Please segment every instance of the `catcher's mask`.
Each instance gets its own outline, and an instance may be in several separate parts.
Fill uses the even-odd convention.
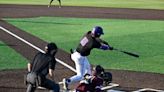
[[[95,26],[92,30],[92,35],[93,33],[95,37],[99,37],[104,34],[103,32],[103,28],[99,26]]]
[[[104,68],[102,67],[103,66],[97,65],[94,70],[95,70],[95,72],[97,75],[105,73],[104,72]]]
[[[47,52],[48,53],[52,55],[55,55],[57,51],[57,49],[58,49],[56,44],[51,42],[50,44],[49,42],[45,48]]]

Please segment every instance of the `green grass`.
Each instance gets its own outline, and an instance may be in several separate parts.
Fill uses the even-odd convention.
[[[62,5],[67,6],[85,6],[100,7],[109,7],[124,8],[136,8],[151,9],[164,9],[164,0],[60,0],[62,1]],[[50,0],[0,0],[0,4],[27,4],[42,5],[48,5],[49,1]],[[53,5],[58,5],[58,4],[57,0],[54,0]]]
[[[146,20],[136,20],[114,19],[99,19],[77,18],[73,18],[53,17],[38,17],[40,18],[36,18],[14,19],[6,19],[8,22],[20,28],[25,31],[34,35],[48,42],[55,42],[58,46],[60,48],[68,52],[70,48],[75,48],[79,41],[82,36],[82,34],[92,29],[95,25],[99,25],[103,27],[105,35],[101,38],[109,42],[113,47],[122,49],[127,51],[136,53],[140,55],[140,58],[136,58],[129,56],[125,54],[114,51],[102,51],[95,49],[94,49],[89,57],[89,61],[93,64],[100,64],[109,69],[116,69],[125,70],[140,71],[151,72],[160,73],[164,74],[164,62],[163,64],[164,56],[164,51],[163,49],[164,45],[163,40],[164,42],[164,21]]]
[[[15,51],[9,47],[4,43],[1,41],[0,42],[0,70],[7,69],[20,69],[24,68],[22,69],[26,68],[27,62],[28,61]]]

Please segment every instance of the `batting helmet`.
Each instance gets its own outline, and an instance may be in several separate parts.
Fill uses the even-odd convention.
[[[105,34],[103,32],[103,28],[99,26],[95,26],[92,30],[92,34],[96,35],[94,36],[99,36]]]

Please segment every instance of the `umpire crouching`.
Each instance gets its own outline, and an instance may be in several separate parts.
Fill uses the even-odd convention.
[[[59,92],[60,88],[58,83],[57,85],[54,81],[54,71],[56,63],[55,57],[54,57],[57,51],[57,47],[55,43],[50,43],[46,46],[45,47],[45,53],[40,52],[36,54],[32,62],[28,63],[27,68],[28,66],[28,70],[29,74],[28,72],[26,80],[28,86],[27,87],[27,91],[25,92],[34,92],[38,86],[40,86],[50,90],[50,92]],[[49,79],[46,77],[49,73]]]

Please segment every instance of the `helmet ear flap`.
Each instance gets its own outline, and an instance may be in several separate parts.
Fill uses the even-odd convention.
[[[91,32],[92,32],[92,35],[93,33],[95,37],[99,37],[100,35],[104,34],[103,31],[102,27],[98,26],[97,26],[93,28]]]

